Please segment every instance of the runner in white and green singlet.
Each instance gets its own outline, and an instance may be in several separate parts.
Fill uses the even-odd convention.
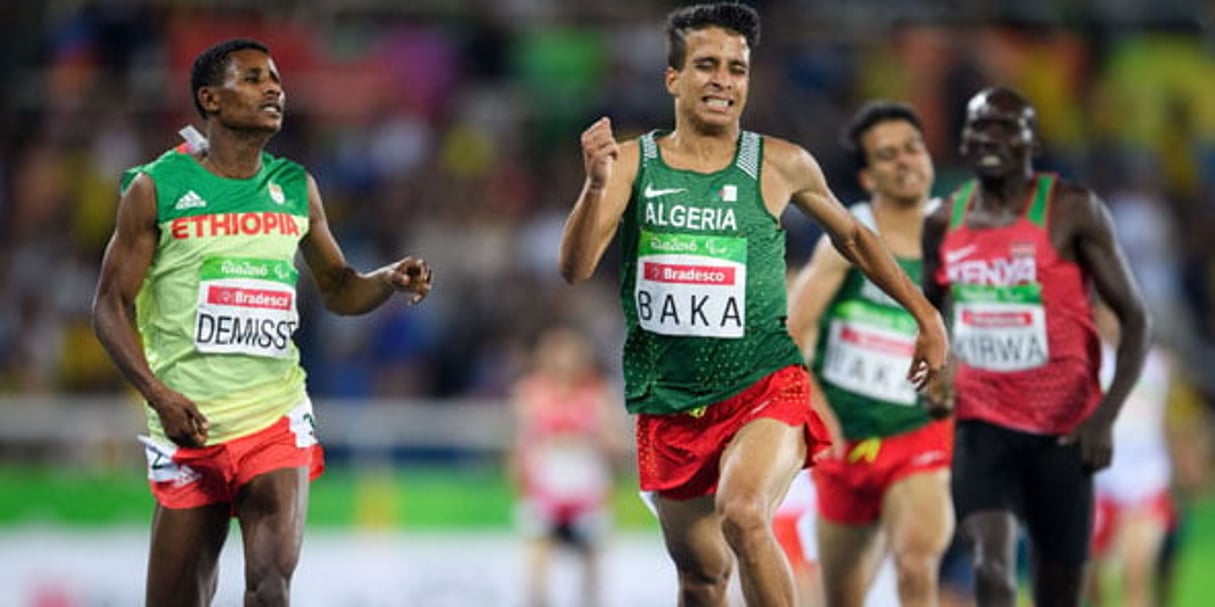
[[[827,604],[853,605],[864,603],[882,558],[855,558],[859,554],[874,554],[885,536],[897,568],[899,597],[887,597],[890,603],[933,604],[937,599],[937,566],[954,527],[948,487],[951,433],[949,421],[933,421],[904,372],[913,356],[916,331],[914,318],[823,239],[793,284],[789,328],[811,354],[815,397],[837,414],[847,441],[844,456],[824,459],[813,472],[818,502],[816,528],[822,586]],[[933,164],[922,136],[919,118],[911,108],[898,102],[874,101],[861,106],[847,127],[845,143],[854,156],[858,180],[872,198],[851,208],[857,219],[880,235],[905,273],[918,281],[922,264],[920,240],[924,216],[939,203],[930,197],[934,176]]]
[[[821,317],[811,368],[821,385],[823,393],[839,420],[845,437],[850,440],[896,435],[922,426],[931,420],[928,411],[920,405],[920,397],[904,374],[913,348],[916,331],[914,319],[896,302],[874,285],[856,267],[850,267],[842,283]],[[908,276],[919,279],[922,263],[920,257],[895,256],[899,266]],[[859,203],[850,209],[867,226],[879,231],[871,203]],[[927,199],[922,206],[929,207]]]

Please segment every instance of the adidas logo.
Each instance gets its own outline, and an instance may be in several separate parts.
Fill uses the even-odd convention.
[[[194,192],[195,191],[190,190],[179,198],[176,203],[174,208],[177,210],[205,207],[207,202]]]

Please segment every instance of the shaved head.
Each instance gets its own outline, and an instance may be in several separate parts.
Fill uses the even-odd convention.
[[[967,120],[972,121],[978,118],[995,114],[1006,115],[1019,115],[1036,131],[1036,112],[1031,103],[1020,93],[1010,88],[997,86],[986,88],[975,94],[967,104]]]
[[[968,103],[966,117],[961,139],[960,152],[972,165],[979,175],[992,177],[1026,173],[1032,171],[1031,158],[1038,149],[1036,112],[1030,102],[1020,92],[1004,87],[989,87],[975,94]]]

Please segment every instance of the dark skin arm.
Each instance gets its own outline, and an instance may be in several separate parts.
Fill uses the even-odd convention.
[[[1112,428],[1125,399],[1137,382],[1150,345],[1150,323],[1145,304],[1122,251],[1115,238],[1112,221],[1102,201],[1088,189],[1061,182],[1051,214],[1052,236],[1056,249],[1073,259],[1084,268],[1100,298],[1109,306],[1119,321],[1120,335],[1113,381],[1094,413],[1061,441],[1078,442],[1086,465],[1094,472],[1107,467],[1112,457]]]
[[[328,311],[343,315],[357,315],[371,311],[383,303],[395,292],[411,293],[410,304],[417,304],[431,291],[432,271],[423,260],[408,256],[368,273],[361,273],[349,266],[329,227],[322,200],[314,178],[308,176],[309,230],[299,246]]]
[[[145,399],[158,416],[167,436],[182,447],[202,447],[207,440],[208,424],[194,402],[160,381],[151,371],[135,323],[135,299],[155,255],[158,238],[155,185],[150,177],[142,175],[134,180],[120,201],[116,229],[105,253],[93,306],[94,332],[120,370]],[[408,257],[366,274],[359,273],[348,266],[328,226],[319,194],[313,179],[308,177],[310,231],[301,242],[301,249],[328,309],[340,314],[361,314],[377,307],[396,291],[412,293],[411,303],[418,303],[431,288],[432,272],[423,260]]]
[[[206,442],[208,422],[191,400],[161,382],[152,372],[148,364],[136,326],[135,315],[135,299],[154,257],[159,236],[157,218],[155,185],[148,175],[139,175],[120,199],[115,231],[105,251],[93,304],[93,326],[97,337],[119,369],[158,415],[167,436],[175,443],[184,447],[201,447]]]

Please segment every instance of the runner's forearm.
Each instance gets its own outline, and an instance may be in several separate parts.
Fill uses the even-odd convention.
[[[1150,324],[1145,313],[1137,311],[1124,321],[1121,327],[1121,334],[1116,353],[1116,365],[1113,379],[1101,404],[1093,415],[1099,417],[1110,424],[1114,423],[1127,397],[1137,382],[1150,346]]]
[[[874,233],[866,229],[859,229],[851,241],[851,246],[841,246],[837,244],[837,248],[875,284],[899,303],[913,316],[920,327],[924,327],[936,322],[938,317],[936,310],[924,297],[917,284],[908,277]]]
[[[382,274],[389,272],[389,268],[382,268],[364,275],[349,267],[345,267],[342,278],[328,288],[322,290],[326,309],[341,315],[358,315],[371,311],[384,303],[395,291]]]
[[[123,303],[118,295],[108,295],[103,292],[98,294],[93,306],[93,329],[96,336],[122,374],[143,397],[150,402],[155,402],[153,393],[164,388],[163,383],[153,374],[147,361],[140,338],[134,327],[133,307]]]
[[[568,218],[563,231],[559,256],[560,272],[567,282],[572,283],[587,279],[592,275],[602,254],[602,247],[597,247],[603,227],[599,225],[596,210],[597,205],[602,201],[605,191],[603,187],[597,187],[588,178]]]

